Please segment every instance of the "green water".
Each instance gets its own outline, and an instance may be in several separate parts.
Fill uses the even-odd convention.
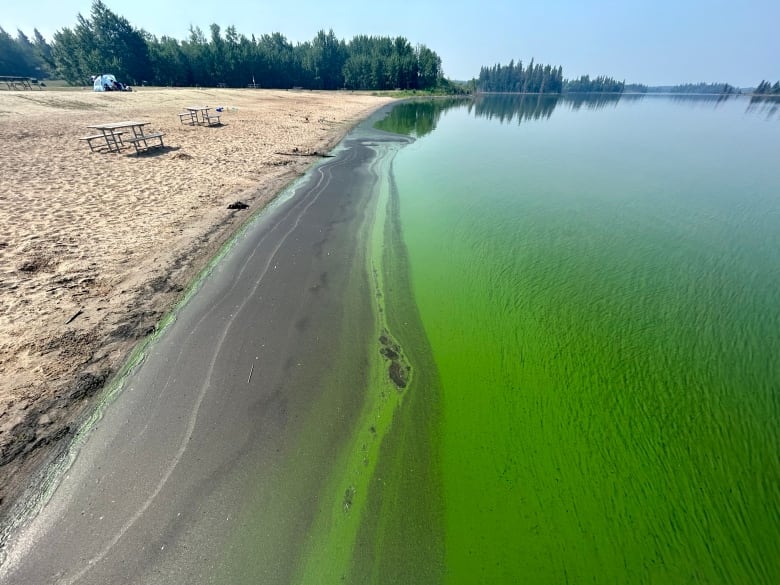
[[[577,103],[504,98],[467,105],[407,106],[386,122],[419,137],[393,159],[400,227],[415,308],[430,346],[425,346],[440,395],[427,445],[434,445],[440,472],[445,583],[780,583],[780,431],[780,123],[773,110],[750,111],[747,100],[686,101],[661,98]],[[401,453],[389,442],[383,460],[398,461]],[[384,510],[386,519],[404,517],[402,509]],[[401,315],[395,333],[403,336]]]

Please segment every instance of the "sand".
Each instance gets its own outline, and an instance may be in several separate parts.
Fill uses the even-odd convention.
[[[106,382],[117,372],[136,343],[153,333],[160,319],[180,299],[183,289],[251,213],[267,204],[280,190],[318,158],[309,154],[328,152],[352,125],[391,99],[344,92],[164,89],[142,88],[131,93],[94,93],[90,91],[46,91],[0,92],[0,392],[0,520],[50,459],[63,449]],[[149,131],[164,132],[165,149],[136,156],[132,148],[119,154],[92,152],[78,137],[93,134],[86,125],[130,119],[150,122]],[[220,127],[194,127],[181,124],[177,115],[186,105],[224,106]],[[244,210],[227,210],[228,204],[241,200],[250,207]]]

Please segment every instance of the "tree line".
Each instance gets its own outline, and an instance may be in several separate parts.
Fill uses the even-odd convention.
[[[199,27],[190,27],[188,39],[180,40],[166,36],[159,38],[133,26],[127,19],[113,12],[100,0],[94,0],[89,17],[78,14],[75,26],[63,28],[55,33],[50,45],[36,29],[34,41],[29,41],[20,30],[16,40],[0,29],[0,70],[5,75],[58,77],[73,85],[88,85],[91,75],[111,73],[125,83],[173,86],[215,86],[244,87],[250,84],[274,88],[339,89],[396,89],[423,90],[445,85],[440,56],[424,45],[413,45],[403,37],[356,36],[349,42],[338,39],[332,31],[319,31],[312,41],[293,44],[280,32],[247,38],[231,26],[222,31],[218,25],[211,24],[208,37]]]
[[[579,79],[571,80],[567,80],[564,84],[564,92],[597,93],[623,93],[626,85],[624,81],[619,81],[607,76],[601,76],[591,79],[589,75],[583,75]]]
[[[762,80],[755,89],[753,93],[757,95],[780,95],[780,81],[778,81],[773,84],[770,81]]]
[[[701,82],[699,83],[688,83],[669,86],[657,86],[646,88],[646,93],[694,94],[729,95],[740,94],[739,89],[727,83],[711,83]]]
[[[483,92],[538,93],[561,93],[563,86],[563,80],[562,67],[553,67],[549,65],[535,64],[532,58],[525,68],[521,60],[516,63],[512,60],[506,65],[497,64],[491,67],[482,67],[476,83],[477,90]]]
[[[622,93],[625,87],[625,83],[606,76],[599,76],[591,79],[589,75],[584,75],[577,79],[564,79],[562,66],[555,66],[538,64],[532,59],[528,65],[524,66],[522,62],[511,60],[508,65],[497,64],[491,67],[482,66],[479,76],[475,81],[475,88],[481,92],[488,92],[558,94],[572,92]]]

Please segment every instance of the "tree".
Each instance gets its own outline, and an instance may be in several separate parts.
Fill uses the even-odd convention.
[[[42,62],[36,54],[34,46],[22,31],[17,31],[17,38],[15,39],[3,29],[0,26],[0,70],[4,75],[30,77],[38,77],[40,73]]]
[[[274,33],[270,35],[263,35],[257,43],[256,69],[252,73],[258,75],[255,81],[259,81],[266,87],[289,88],[301,84],[299,80],[301,76],[301,64],[295,53],[295,48],[281,33]]]
[[[97,70],[96,73],[111,72],[120,77],[136,83],[149,76],[150,68],[148,49],[143,33],[133,28],[128,21],[109,10],[101,0],[94,0],[91,12],[92,20],[87,22],[95,39],[95,47],[98,52],[96,59],[97,63],[103,67],[104,71]]]
[[[563,83],[561,66],[556,67],[535,63],[533,58],[525,68],[521,60],[516,63],[512,59],[507,66],[497,64],[491,68],[481,67],[480,76],[476,83],[478,90],[484,92],[533,93],[561,93]]]
[[[22,59],[23,64],[28,76],[37,77],[40,68],[34,45],[25,34],[22,30],[17,29],[17,33],[16,42],[18,51]]]
[[[34,45],[35,53],[37,56],[41,63],[41,68],[45,73],[47,77],[54,71],[55,65],[52,53],[52,47],[47,42],[37,28],[34,31]]]
[[[52,51],[52,58],[59,73],[71,83],[84,84],[91,74],[112,73],[125,80],[135,83],[148,78],[152,72],[145,32],[133,28],[127,20],[113,13],[99,0],[95,0],[92,5],[91,20],[77,14],[77,24],[73,31],[67,28],[55,33]]]
[[[445,86],[439,56],[424,45],[412,46],[406,38],[357,36],[349,44],[337,38],[333,31],[319,31],[313,40],[293,46],[280,32],[249,38],[238,34],[234,25],[223,30],[216,24],[210,25],[208,38],[200,28],[190,26],[189,37],[181,41],[168,37],[157,38],[142,30],[134,29],[127,20],[111,12],[101,0],[94,0],[89,19],[78,13],[75,26],[57,31],[51,47],[38,40],[32,46],[48,57],[58,73],[71,84],[84,84],[91,74],[111,73],[134,83],[142,81],[163,85],[214,85],[224,82],[232,86],[242,86],[253,81],[265,87],[289,88],[297,86],[314,89],[336,89],[344,87],[355,89],[423,89]],[[1,37],[0,48],[10,44],[6,37]]]
[[[593,79],[588,75],[584,75],[576,80],[565,80],[563,83],[563,92],[590,93],[622,93],[625,88],[625,82],[620,82],[610,77],[604,76],[599,76]]]
[[[321,29],[308,48],[310,54],[308,62],[313,79],[315,87],[319,89],[337,89],[344,86],[343,70],[347,59],[347,52],[343,42],[338,40],[332,28],[327,34]]]
[[[150,80],[160,85],[175,86],[189,85],[192,75],[187,57],[180,43],[175,39],[164,36],[159,40],[151,36],[147,41],[149,49],[151,76]]]
[[[208,48],[208,43],[202,31],[199,27],[190,26],[188,40],[182,43],[182,51],[188,64],[188,77],[186,85],[194,86],[207,84],[211,81],[208,72],[209,61]]]
[[[763,79],[758,85],[754,91],[755,94],[760,95],[780,95],[780,81],[776,81],[774,85],[769,81]]]
[[[52,51],[52,58],[55,64],[57,75],[73,85],[84,85],[89,77],[89,69],[84,59],[85,48],[80,37],[75,31],[68,28],[64,28],[54,33]]]
[[[436,87],[442,77],[441,59],[432,51],[424,45],[418,45],[416,52],[418,64],[418,85],[420,89]]]

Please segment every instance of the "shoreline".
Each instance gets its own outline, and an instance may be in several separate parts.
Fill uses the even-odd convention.
[[[125,366],[136,348],[156,332],[162,319],[176,307],[193,281],[227,242],[321,157],[335,147],[351,128],[393,99],[333,92],[292,93],[268,90],[181,90],[147,89],[120,97],[121,111],[107,112],[105,95],[91,93],[61,92],[30,96],[14,91],[0,96],[0,130],[13,141],[14,154],[23,151],[29,138],[51,159],[28,174],[18,158],[6,164],[17,172],[0,183],[6,192],[0,226],[10,226],[0,245],[0,266],[6,285],[0,287],[2,305],[0,374],[11,383],[0,390],[0,523],[4,526],[14,510],[25,504],[24,493],[33,494],[48,464],[64,453],[81,425],[97,405],[102,391]],[[153,129],[166,132],[166,149],[157,156],[133,156],[93,153],[75,139],[85,124],[108,118],[151,118]],[[142,220],[130,213],[112,221],[70,209],[89,204],[90,194],[78,183],[88,172],[110,172],[115,167],[127,167],[122,177],[153,184],[142,193],[126,185],[112,196],[101,192],[93,195],[109,208],[127,198],[138,200],[134,210]],[[237,110],[225,112],[223,128],[182,127],[175,113],[187,103],[212,103],[238,103]],[[63,185],[76,185],[77,201],[68,201],[68,193],[56,192],[55,212],[38,211],[27,226],[12,215],[41,203],[39,183],[48,181]],[[87,274],[54,247],[33,233],[37,226],[58,236],[96,264]],[[155,189],[173,197],[155,197],[153,218],[144,218],[144,196]],[[59,124],[69,129],[65,136],[46,135],[47,128]],[[56,222],[75,217],[65,238]],[[168,230],[149,246],[148,229]],[[231,212],[225,206],[239,199],[249,208]],[[178,168],[160,178],[162,164]],[[315,156],[288,156],[278,152],[304,152]],[[184,180],[180,174],[206,163]],[[71,284],[78,294],[60,294]],[[20,252],[29,252],[32,260],[20,259]],[[181,217],[182,204],[192,208]],[[220,193],[208,193],[215,185]]]
[[[103,417],[85,429],[58,487],[37,514],[14,533],[7,545],[7,561],[0,575],[27,582],[46,582],[53,576],[69,581],[107,582],[127,569],[123,559],[132,557],[139,575],[190,582],[208,571],[222,582],[243,581],[250,575],[267,582],[288,582],[310,538],[309,526],[329,497],[328,485],[335,461],[349,444],[363,405],[362,391],[367,376],[365,356],[384,361],[377,351],[363,238],[362,231],[375,205],[368,187],[373,184],[374,140],[348,140],[285,192],[225,248],[225,254],[193,289],[198,293],[186,300],[143,358],[122,382],[123,391],[107,395]],[[80,534],[79,539],[61,539],[67,533]]]

